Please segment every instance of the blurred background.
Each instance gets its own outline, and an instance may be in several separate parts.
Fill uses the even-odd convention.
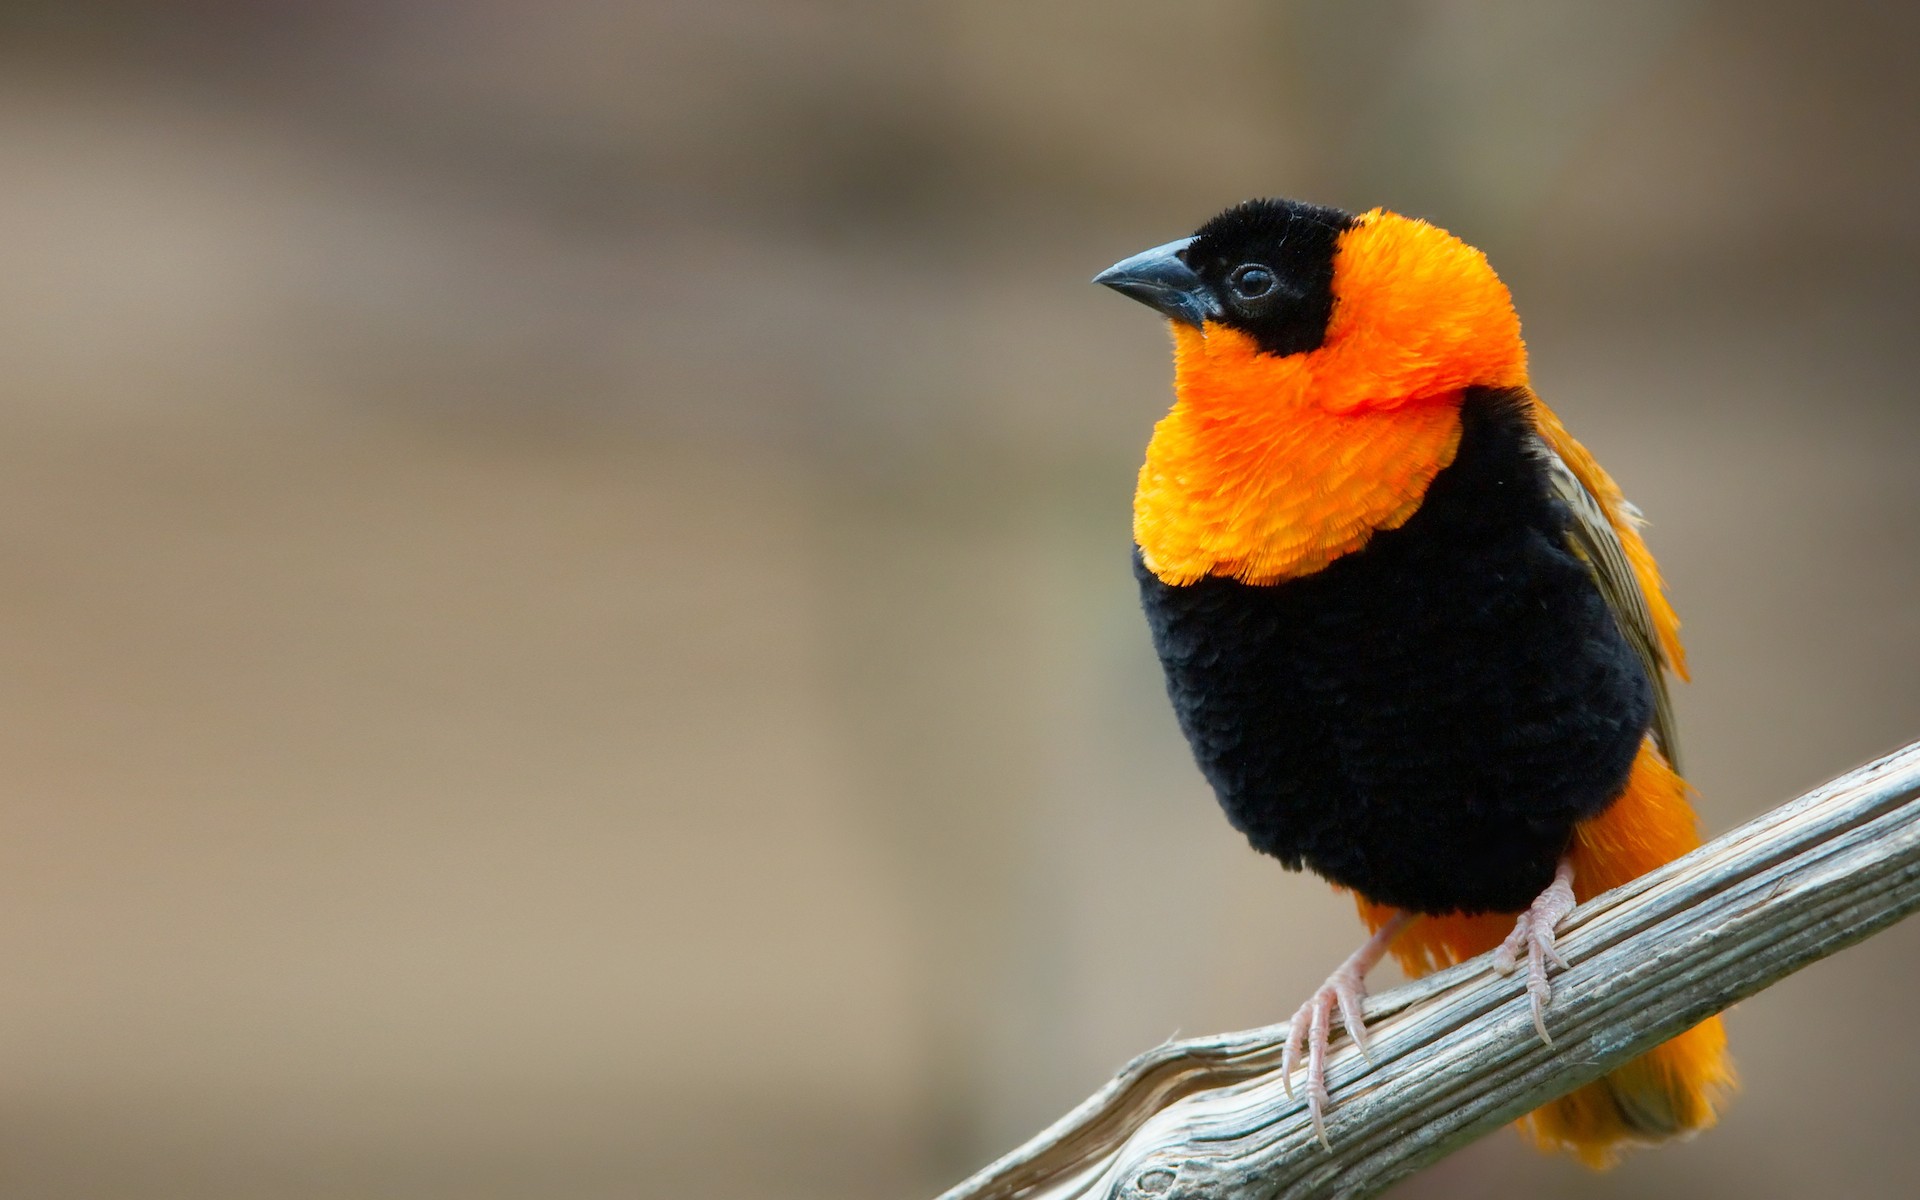
[[[0,6],[0,763],[0,1192],[9,1197],[925,1198],[1022,1140],[1160,1038],[1263,1024],[1286,1016],[1360,935],[1347,902],[1251,853],[1217,814],[1167,711],[1128,570],[1131,478],[1168,393],[1167,337],[1149,313],[1085,280],[1248,195],[1275,194],[1426,215],[1488,250],[1518,297],[1541,390],[1643,505],[1687,624],[1698,682],[1680,700],[1706,823],[1717,833],[1920,731],[1920,420],[1912,363],[1920,301],[1920,8],[1866,3],[1119,2],[787,0],[10,3]],[[1747,1089],[1718,1132],[1594,1177],[1499,1134],[1400,1188],[1397,1197],[1913,1196],[1920,1043],[1901,1015],[1920,974],[1919,923],[1877,938],[1738,1007],[1730,1022]]]

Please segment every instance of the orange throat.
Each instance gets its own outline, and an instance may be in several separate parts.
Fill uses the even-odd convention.
[[[1133,529],[1147,567],[1164,582],[1180,586],[1213,574],[1259,585],[1311,574],[1364,545],[1374,532],[1400,527],[1415,513],[1434,477],[1453,461],[1460,441],[1459,389],[1340,410],[1324,403],[1308,356],[1279,359],[1258,355],[1246,336],[1215,325],[1205,334],[1183,326],[1176,329],[1176,404],[1156,429],[1138,480]]]

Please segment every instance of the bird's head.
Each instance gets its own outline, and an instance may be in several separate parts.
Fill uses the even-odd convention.
[[[1510,297],[1480,252],[1432,225],[1379,210],[1357,216],[1300,202],[1263,200],[1238,205],[1203,225],[1194,236],[1133,256],[1095,278],[1170,317],[1175,337],[1175,405],[1155,430],[1135,495],[1135,538],[1147,566],[1166,583],[1178,584],[1215,574],[1258,584],[1308,574],[1410,518],[1431,480],[1453,459],[1462,433],[1461,403],[1469,387],[1518,388],[1526,384],[1525,354]]]
[[[1101,273],[1093,280],[1139,300],[1173,320],[1180,396],[1203,404],[1210,399],[1264,408],[1310,402],[1335,413],[1453,399],[1467,386],[1516,387],[1526,381],[1525,353],[1509,294],[1479,251],[1433,225],[1378,209],[1354,217],[1336,209],[1287,200],[1253,200],[1209,220],[1193,236],[1134,255]]]

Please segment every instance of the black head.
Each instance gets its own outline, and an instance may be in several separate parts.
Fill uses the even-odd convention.
[[[1314,349],[1322,344],[1332,312],[1335,255],[1339,236],[1354,225],[1354,218],[1341,210],[1286,200],[1251,200],[1208,220],[1191,238],[1161,246],[1115,265],[1094,279],[1148,304],[1171,318],[1197,327],[1210,320],[1247,333],[1265,353],[1284,356]]]

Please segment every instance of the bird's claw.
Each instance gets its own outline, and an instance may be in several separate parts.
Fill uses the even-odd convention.
[[[1367,1047],[1367,1031],[1360,1012],[1366,992],[1360,973],[1344,965],[1292,1016],[1282,1061],[1282,1083],[1288,1097],[1293,1098],[1293,1075],[1304,1053],[1306,1064],[1305,1095],[1308,1112],[1318,1141],[1330,1152],[1331,1148],[1323,1116],[1330,1103],[1326,1082],[1326,1066],[1333,1014],[1337,1008],[1341,1021],[1364,1055]]]
[[[1557,870],[1554,880],[1517,919],[1514,930],[1494,953],[1493,967],[1501,975],[1511,974],[1519,965],[1524,955],[1527,971],[1527,988],[1535,1028],[1545,1045],[1553,1045],[1544,1020],[1545,1007],[1552,997],[1549,966],[1565,971],[1568,964],[1556,947],[1556,931],[1560,922],[1575,905],[1571,865],[1563,862]]]

